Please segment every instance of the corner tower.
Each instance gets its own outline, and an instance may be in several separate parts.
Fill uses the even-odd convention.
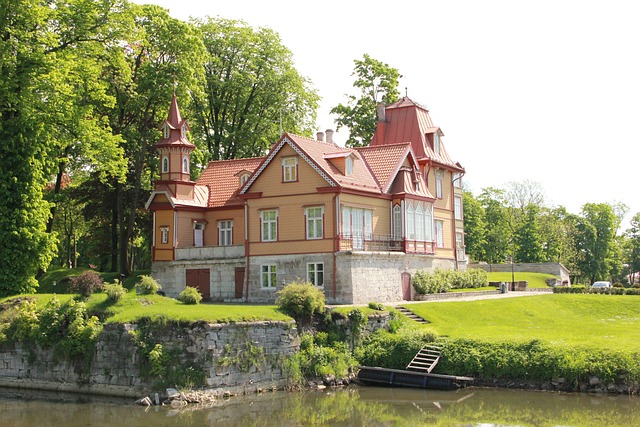
[[[187,137],[187,132],[189,128],[187,121],[182,119],[179,110],[176,96],[174,93],[169,110],[168,117],[164,122],[162,126],[162,138],[155,146],[159,155],[160,179],[154,183],[157,190],[160,187],[168,188],[171,192],[173,196],[179,199],[193,199],[195,182],[191,181],[190,168],[190,154],[195,149],[195,145],[190,142]]]

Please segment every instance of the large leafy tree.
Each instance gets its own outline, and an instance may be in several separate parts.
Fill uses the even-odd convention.
[[[99,221],[102,226],[94,237],[107,235],[105,227],[109,227],[111,259],[111,269],[127,275],[133,267],[132,256],[134,244],[142,244],[140,237],[150,234],[148,216],[144,210],[144,203],[151,189],[153,173],[157,173],[154,144],[159,141],[161,124],[166,118],[173,92],[186,102],[180,104],[188,107],[188,91],[198,85],[199,66],[204,52],[199,33],[192,25],[170,17],[165,9],[151,5],[130,5],[127,12],[134,25],[120,42],[121,47],[105,58],[107,62],[105,77],[109,83],[109,93],[115,100],[113,107],[105,110],[112,132],[122,138],[121,146],[127,163],[127,177],[112,176],[107,182],[96,182],[96,176],[85,185],[92,191],[83,193],[94,200],[86,205],[88,209],[93,209],[92,204],[99,204],[106,208],[92,221]]]
[[[514,235],[514,262],[531,263],[540,262],[544,260],[544,256],[539,229],[539,207],[534,204],[530,204],[524,207],[524,213],[515,230]]]
[[[331,113],[337,115],[336,123],[338,131],[342,126],[349,128],[349,136],[345,144],[350,147],[359,147],[368,145],[376,130],[377,116],[377,104],[381,102],[389,104],[399,100],[398,81],[401,76],[398,70],[364,53],[363,60],[354,60],[355,66],[353,73],[356,77],[353,86],[360,91],[359,96],[347,95],[348,99],[347,104],[339,104],[331,109]]]
[[[611,206],[605,203],[586,203],[582,208],[577,224],[576,244],[578,252],[578,259],[577,264],[583,277],[592,282],[610,277],[612,263],[613,247],[615,243],[615,232],[618,220]]]
[[[636,277],[636,273],[640,272],[640,211],[633,216],[630,222],[630,225],[625,234],[628,243],[627,245],[626,260],[631,277],[631,281],[635,283]]]
[[[482,204],[474,197],[472,193],[468,191],[464,191],[463,196],[464,223],[465,241],[465,252],[474,260],[482,261],[486,259],[486,241],[487,225],[484,210]]]
[[[485,253],[487,262],[492,263],[503,263],[508,255],[513,255],[512,238],[512,231],[509,226],[508,215],[508,210],[505,202],[503,190],[489,187],[483,189],[478,199],[481,203],[484,209],[487,226],[487,230],[485,236],[486,240]]]
[[[195,116],[192,125],[205,155],[200,164],[204,165],[208,159],[230,159],[263,155],[280,136],[283,131],[307,135],[311,135],[314,129],[319,97],[307,78],[300,75],[295,69],[292,54],[282,43],[278,34],[269,28],[254,29],[243,22],[218,18],[193,21],[201,32],[206,48],[206,55],[201,65],[205,75],[204,91],[191,91]]]
[[[122,8],[122,2],[118,0],[89,1],[83,0],[69,0],[64,2],[52,0],[0,0],[0,124],[0,169],[7,175],[0,183],[0,191],[3,201],[0,211],[0,239],[4,242],[0,249],[0,295],[33,291],[37,285],[35,274],[49,265],[55,250],[55,235],[46,231],[53,205],[43,199],[43,187],[59,169],[60,159],[71,150],[79,149],[87,159],[92,158],[91,164],[97,165],[98,157],[109,150],[77,148],[87,141],[96,142],[105,137],[107,146],[113,147],[114,139],[109,137],[106,125],[93,112],[94,107],[109,100],[101,99],[102,93],[96,76],[86,68],[92,54],[91,47],[102,46],[110,41],[112,16]],[[117,150],[109,153],[117,157]]]

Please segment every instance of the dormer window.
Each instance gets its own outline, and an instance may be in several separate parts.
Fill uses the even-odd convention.
[[[168,173],[169,171],[169,160],[166,156],[162,158],[162,166],[161,171],[162,169],[162,173]]]
[[[436,155],[440,155],[440,140],[438,132],[436,130],[433,135],[433,141],[434,151]]]
[[[182,128],[181,126],[181,137],[182,139],[186,139],[186,129],[187,131],[186,126],[187,128],[186,124],[183,124]]]
[[[250,175],[245,173],[240,176],[240,187],[244,186],[244,185],[247,181],[248,180]]]
[[[297,181],[297,157],[287,157],[282,159],[283,177],[283,182],[293,182]]]
[[[347,176],[351,176],[353,173],[353,160],[351,157],[347,157],[345,161],[345,175]]]
[[[165,123],[163,126],[163,137],[165,138],[169,138],[170,131],[169,128],[168,124]]]
[[[185,173],[189,173],[189,160],[187,156],[184,156],[182,162],[182,172]]]

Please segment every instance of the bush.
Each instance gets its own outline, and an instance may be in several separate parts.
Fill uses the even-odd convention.
[[[194,287],[187,286],[179,295],[177,299],[185,304],[194,305],[199,304],[203,298],[199,291]]]
[[[413,286],[417,294],[425,294],[445,292],[451,289],[457,289],[476,288],[483,287],[488,285],[488,273],[481,269],[472,269],[465,271],[436,269],[431,274],[421,270],[415,273],[412,279]]]
[[[292,317],[298,321],[305,322],[309,322],[313,315],[323,313],[325,304],[325,297],[323,292],[312,284],[308,282],[295,281],[288,284],[281,290],[277,292],[278,296],[276,300],[276,304],[280,311]]]
[[[140,275],[140,282],[136,285],[139,293],[144,295],[155,294],[161,289],[162,289],[159,283],[149,275]]]
[[[79,293],[82,297],[87,298],[93,293],[101,290],[103,285],[102,279],[96,271],[92,270],[86,270],[79,275],[71,279],[71,283],[70,288],[73,292]]]
[[[107,299],[113,302],[119,301],[128,291],[118,282],[112,284],[106,284],[102,287],[107,296]]]
[[[368,305],[368,307],[374,310],[380,311],[384,311],[385,309],[383,304],[375,302],[369,302]]]

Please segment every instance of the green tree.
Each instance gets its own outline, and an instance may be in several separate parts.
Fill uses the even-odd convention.
[[[243,22],[218,18],[193,21],[201,32],[207,52],[201,66],[205,76],[204,91],[191,91],[195,115],[192,125],[197,135],[196,142],[201,139],[204,157],[200,162],[204,166],[209,159],[230,159],[263,155],[284,131],[310,136],[314,130],[319,97],[307,78],[300,75],[295,68],[292,53],[282,43],[278,34],[269,28],[254,29]]]
[[[577,264],[583,277],[592,282],[610,277],[615,233],[618,220],[611,206],[605,203],[588,203],[583,206],[577,222],[577,230],[576,243],[578,254]]]
[[[544,261],[544,256],[538,222],[539,214],[539,210],[538,205],[530,204],[524,208],[524,214],[522,219],[518,224],[514,234],[514,261],[524,263],[534,263]]]
[[[88,140],[95,141],[106,135],[104,122],[93,114],[94,105],[101,103],[98,77],[85,68],[91,62],[86,60],[92,53],[90,48],[111,42],[111,19],[122,7],[122,2],[117,0],[88,1],[0,0],[0,132],[0,170],[9,175],[0,181],[0,191],[3,201],[0,211],[0,238],[3,242],[0,252],[0,295],[5,295],[33,291],[37,285],[35,277],[38,270],[47,268],[54,254],[56,235],[47,232],[52,204],[43,199],[43,188],[59,168],[59,159],[67,150]],[[107,150],[94,150],[94,155]],[[87,158],[90,151],[83,151]]]
[[[568,213],[563,206],[552,208],[545,208],[541,209],[539,221],[539,228],[540,238],[543,249],[543,257],[546,262],[560,262],[571,271],[577,271],[576,248],[575,242],[577,217],[575,215]]]
[[[345,125],[349,129],[349,136],[345,144],[350,147],[359,147],[368,145],[376,130],[377,116],[377,105],[379,101],[389,104],[399,100],[398,81],[401,76],[398,70],[378,60],[371,58],[368,54],[364,54],[363,60],[354,60],[355,66],[353,74],[356,78],[353,86],[360,91],[359,96],[347,95],[348,99],[347,104],[340,104],[329,111],[339,117],[335,120],[338,130]]]
[[[485,250],[487,242],[485,237],[487,232],[487,225],[483,208],[480,202],[474,197],[472,193],[468,191],[463,191],[463,211],[465,239],[465,251],[473,260],[482,261],[486,260],[486,254]]]
[[[628,265],[632,280],[635,284],[636,277],[636,273],[640,272],[640,211],[633,216],[630,222],[630,227],[627,229],[625,234],[628,240],[628,250],[626,256],[626,261]]]
[[[508,219],[508,209],[505,202],[504,195],[504,191],[499,189],[489,187],[483,189],[478,199],[484,208],[485,218],[487,225],[485,253],[487,262],[492,263],[499,263],[504,262],[507,255],[512,254],[512,232],[510,229]]]

